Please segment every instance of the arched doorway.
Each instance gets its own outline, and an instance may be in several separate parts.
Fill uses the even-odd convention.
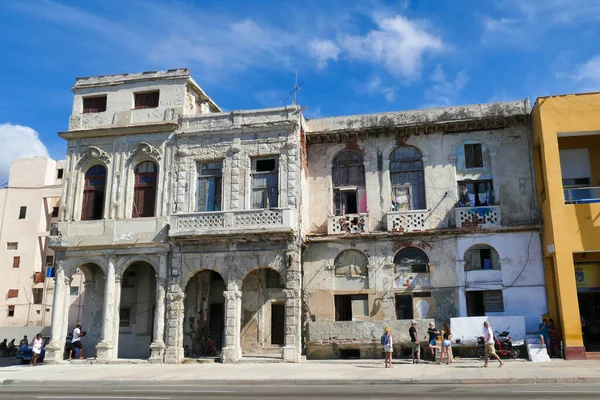
[[[184,309],[184,324],[183,329],[184,341],[184,356],[194,358],[219,356],[224,342],[224,325],[225,301],[223,293],[227,287],[223,278],[218,272],[211,270],[203,270],[194,275],[187,283],[185,292]]]
[[[246,355],[260,355],[281,356],[281,349],[284,344],[285,336],[285,298],[283,293],[284,281],[278,272],[270,268],[259,268],[247,274],[243,281],[242,289],[241,342],[242,352]]]
[[[119,323],[118,358],[131,359],[146,359],[150,357],[150,345],[152,340],[156,302],[156,285],[155,270],[148,262],[133,262],[126,268],[121,278],[119,317]]]
[[[102,335],[102,325],[105,285],[105,274],[101,267],[93,263],[88,263],[72,271],[70,276],[71,282],[69,289],[69,312],[67,332],[67,339],[70,344],[73,331],[77,323],[81,323],[81,331],[86,333],[82,340],[83,354],[85,358],[96,358],[96,345],[101,341]],[[73,354],[74,359],[77,355]]]

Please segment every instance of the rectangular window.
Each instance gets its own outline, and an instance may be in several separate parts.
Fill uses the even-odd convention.
[[[78,296],[79,294],[79,287],[75,286],[71,286],[70,289],[70,296]]]
[[[131,323],[131,308],[120,308],[120,319],[119,326],[122,327],[129,327]]]
[[[196,207],[196,211],[200,212],[217,211],[221,211],[222,177],[222,161],[198,164],[197,169],[198,174]]]
[[[154,108],[158,107],[159,103],[159,91],[151,91],[153,92],[135,93],[134,96],[134,109]]]
[[[52,218],[57,218],[59,214],[59,207],[53,207],[51,215]]]
[[[18,248],[18,242],[7,242],[7,250],[17,250]]]
[[[459,204],[462,207],[467,207],[488,206],[495,205],[494,193],[492,180],[466,180],[458,182]]]
[[[488,313],[493,313],[504,312],[503,294],[501,290],[492,290],[488,291],[466,291],[467,312],[467,316],[484,316]]]
[[[46,267],[52,267],[54,263],[54,258],[51,254],[50,256],[46,256],[46,258],[45,263]]]
[[[334,295],[335,309],[335,321],[352,321],[352,306],[351,295]]]
[[[19,219],[24,219],[26,218],[27,208],[26,206],[21,206],[20,208],[19,215]]]
[[[265,274],[266,288],[284,288],[284,284],[280,274],[276,271],[271,269],[266,269]]]
[[[15,306],[13,305],[9,305],[8,308],[8,315],[6,316],[10,317],[14,317],[15,313]]]
[[[396,319],[401,320],[413,319],[414,317],[412,295],[396,295],[395,302],[396,314]]]
[[[57,171],[57,179],[61,179],[63,178],[64,170],[63,168],[58,168]]]
[[[9,289],[8,292],[8,298],[17,298],[18,296],[19,290],[17,289]]]
[[[20,266],[20,256],[14,256],[13,259],[13,268],[19,268]]]
[[[476,168],[482,168],[483,166],[482,146],[479,142],[475,144],[464,144],[465,156],[465,165],[467,169]]]
[[[357,188],[343,188],[334,190],[334,201],[336,209],[336,215],[354,214],[358,214],[358,209]]]
[[[102,112],[106,111],[107,103],[107,97],[105,94],[104,96],[84,97],[83,100],[83,113],[93,113]]]
[[[251,205],[253,209],[270,208],[274,208],[278,207],[278,158],[265,158],[263,159],[252,159],[252,203]]]
[[[32,294],[33,300],[33,304],[42,304],[43,300],[43,289],[39,288],[41,289],[33,289]]]

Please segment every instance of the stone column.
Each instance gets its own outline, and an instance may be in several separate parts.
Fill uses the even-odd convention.
[[[222,292],[225,298],[225,324],[224,341],[225,345],[222,350],[222,363],[236,363],[242,358],[241,345],[240,324],[241,314],[241,302],[242,292],[239,290],[230,290]]]
[[[120,308],[121,292],[122,276],[115,276],[115,285],[114,304],[112,316],[113,316],[113,324],[112,341],[113,345],[112,354],[112,359],[118,359],[118,349],[120,329]]]
[[[96,346],[98,360],[107,361],[113,359],[114,352],[113,333],[115,328],[114,324],[115,294],[116,290],[115,271],[115,260],[114,256],[110,256],[108,260],[108,268],[105,279],[104,301],[103,306],[102,331],[101,341]]]
[[[166,296],[166,312],[167,316],[164,363],[178,363],[182,361],[184,357],[183,338],[184,299],[185,295],[178,283],[173,283],[169,285]]]
[[[55,270],[55,280],[51,322],[51,340],[45,349],[45,355],[44,364],[56,364],[63,361],[66,332],[65,334],[66,327],[64,323],[65,317],[65,295],[67,288],[67,280],[63,266],[65,261],[57,260]]]
[[[283,350],[283,361],[298,363],[301,359],[302,340],[301,335],[301,311],[302,311],[300,294],[301,282],[300,253],[295,249],[286,251],[286,263],[288,267],[286,282],[286,289],[283,290],[285,297],[285,344]]]
[[[165,345],[164,339],[165,321],[165,309],[166,287],[167,259],[167,254],[163,252],[160,256],[160,261],[156,284],[156,301],[153,332],[153,342],[150,344],[151,354],[149,361],[152,363],[162,363],[163,361]]]

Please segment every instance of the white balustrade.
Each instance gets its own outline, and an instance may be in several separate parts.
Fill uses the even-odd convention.
[[[480,207],[459,207],[455,208],[456,228],[480,228],[501,227],[501,206],[482,206]]]
[[[407,211],[395,211],[386,213],[387,225],[387,230],[391,232],[400,232],[402,233],[407,232],[424,231],[430,229],[429,210],[411,210]]]
[[[337,234],[352,233],[356,234],[365,233],[369,233],[369,218],[367,214],[346,214],[348,215],[336,216],[330,216],[328,219],[328,234]]]

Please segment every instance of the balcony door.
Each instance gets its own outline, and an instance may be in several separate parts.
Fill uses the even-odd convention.
[[[105,194],[106,174],[106,168],[101,165],[96,165],[89,168],[85,175],[84,192],[83,192],[81,220],[98,220],[103,218]]]

